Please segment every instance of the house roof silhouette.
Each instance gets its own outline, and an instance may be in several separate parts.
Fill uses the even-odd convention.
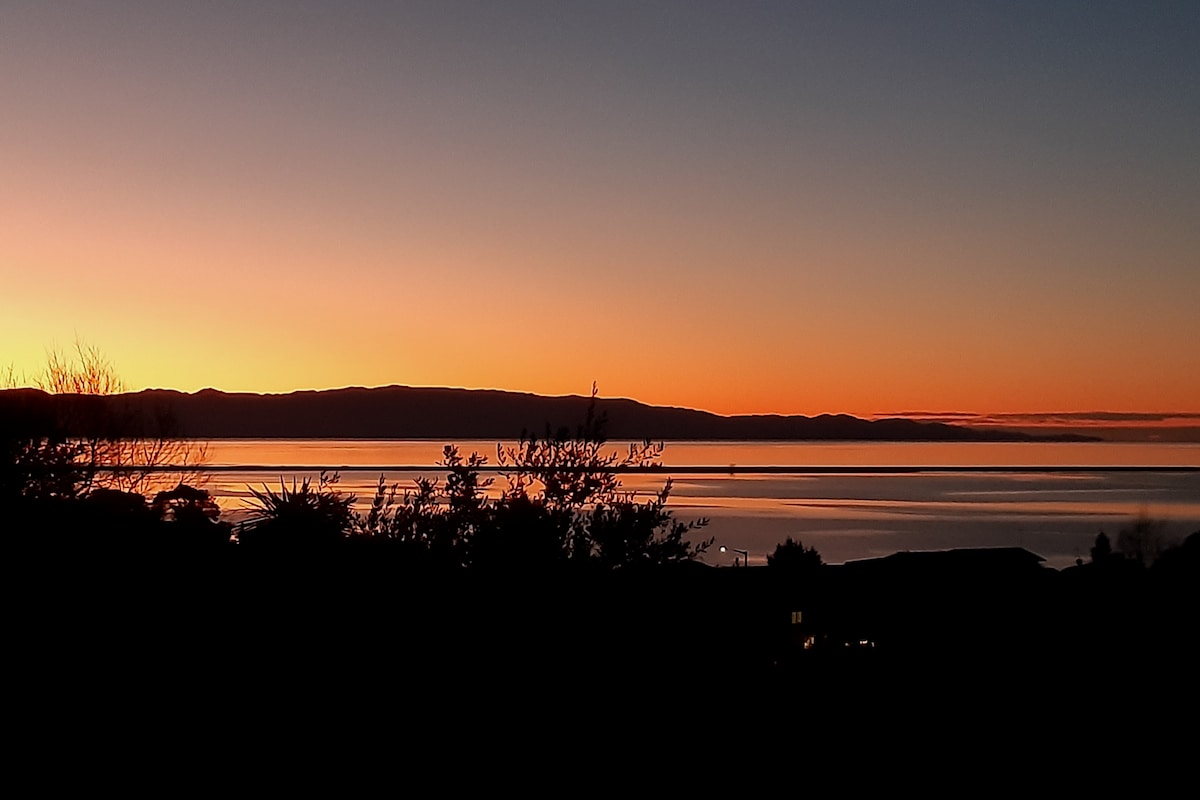
[[[1020,571],[1040,568],[1045,558],[1024,548],[1016,547],[982,547],[924,551],[900,551],[884,557],[847,561],[842,567],[848,572],[911,573],[943,573],[973,574]]]

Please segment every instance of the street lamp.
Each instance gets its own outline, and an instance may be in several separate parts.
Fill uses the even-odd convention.
[[[719,549],[723,553],[730,551],[740,554],[742,557],[742,562],[744,566],[748,566],[748,551],[743,549],[730,548],[722,544]],[[735,557],[735,567],[737,564],[737,560]]]

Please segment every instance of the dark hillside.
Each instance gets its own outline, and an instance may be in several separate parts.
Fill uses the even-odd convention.
[[[181,436],[204,439],[229,438],[352,438],[516,439],[524,430],[542,434],[547,427],[575,429],[585,418],[590,398],[579,396],[551,397],[503,391],[391,386],[264,395],[206,390],[191,394],[168,390],[150,390],[105,398],[45,395],[32,389],[0,392],[0,408],[14,402],[65,407],[99,402],[118,403],[147,418],[170,410]],[[1033,441],[1039,437],[1014,432],[982,431],[941,423],[925,423],[902,419],[864,420],[846,415],[796,416],[766,415],[722,416],[692,409],[651,406],[627,399],[597,399],[597,410],[608,417],[607,434],[610,439],[702,440]]]

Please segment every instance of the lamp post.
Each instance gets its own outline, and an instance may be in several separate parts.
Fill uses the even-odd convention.
[[[748,566],[748,551],[743,549],[731,548],[724,545],[721,545],[719,549],[723,553],[730,551],[740,554],[742,557],[742,562],[743,566]],[[735,557],[735,567],[737,564],[737,560]]]

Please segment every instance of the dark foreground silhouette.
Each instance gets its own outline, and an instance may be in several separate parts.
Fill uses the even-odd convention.
[[[777,725],[808,724],[823,733],[822,721],[910,720],[937,707],[984,723],[1000,713],[1076,714],[1080,708],[1110,720],[1115,709],[1177,710],[1189,696],[1196,666],[1198,533],[1169,550],[1156,546],[1153,525],[1094,551],[1091,562],[1063,571],[1046,569],[1034,553],[1010,549],[901,554],[885,559],[828,566],[801,545],[780,547],[767,567],[712,568],[695,560],[706,544],[690,535],[703,523],[679,523],[664,507],[667,492],[643,501],[623,494],[597,432],[526,440],[509,452],[511,481],[499,499],[489,499],[472,462],[447,449],[447,480],[398,498],[384,485],[364,515],[331,487],[263,488],[256,524],[235,531],[203,491],[182,484],[147,497],[102,485],[106,470],[51,421],[7,416],[0,471],[0,507],[8,551],[3,564],[10,611],[5,631],[11,688],[34,701],[32,722],[58,737],[62,721],[93,720],[96,737],[133,713],[149,735],[195,718],[243,752],[257,745],[257,724],[348,736],[383,725],[443,731],[487,723],[492,736],[510,737],[533,716],[550,733],[569,721],[590,728],[711,714],[714,707],[750,709]],[[734,741],[744,730],[726,726],[716,742]]]
[[[1007,681],[1086,684],[1092,676],[1136,664],[1141,670],[1169,665],[1172,673],[1196,657],[1200,532],[1149,570],[1121,558],[1055,571],[1027,551],[1007,548],[919,553],[793,571],[774,567],[715,568],[694,562],[612,570],[589,564],[530,570],[510,564],[501,569],[440,568],[405,558],[403,550],[378,543],[349,541],[303,550],[207,546],[24,548],[7,563],[15,582],[32,591],[44,620],[41,635],[95,658],[182,648],[154,670],[211,665],[258,662],[289,675],[322,664],[429,681],[531,680],[626,679],[665,674],[745,681],[786,691],[813,682],[844,687],[859,680],[955,681],[967,675],[1003,675]]]
[[[710,567],[694,562],[613,569],[568,564],[549,569],[430,568],[386,543],[349,540],[308,548],[213,546],[14,548],[4,563],[13,606],[6,632],[10,687],[37,702],[29,730],[61,738],[63,726],[88,740],[109,741],[112,724],[134,725],[147,753],[188,742],[190,759],[267,763],[284,750],[326,763],[332,752],[406,759],[446,749],[568,760],[597,745],[626,752],[631,736],[665,742],[644,747],[718,750],[768,738],[781,747],[853,743],[857,753],[950,743],[987,760],[1002,758],[996,746],[1042,747],[1047,754],[1119,731],[1139,731],[1156,740],[1194,716],[1199,617],[1196,601],[1198,532],[1176,563],[1146,569],[1121,560],[1055,572],[1024,551],[923,554],[793,572],[775,567]]]

